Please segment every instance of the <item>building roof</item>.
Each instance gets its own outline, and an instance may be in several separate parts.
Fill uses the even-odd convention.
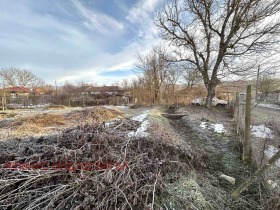
[[[84,92],[89,88],[93,86],[89,85],[85,85],[80,87],[79,87],[74,90],[80,92]]]
[[[112,92],[123,91],[123,89],[117,86],[108,86],[96,87],[93,86],[86,88],[85,91],[90,92]]]
[[[16,86],[12,87],[9,87],[5,88],[6,91],[11,92],[15,92],[26,93],[30,93],[31,92],[30,89],[27,88],[22,86]]]

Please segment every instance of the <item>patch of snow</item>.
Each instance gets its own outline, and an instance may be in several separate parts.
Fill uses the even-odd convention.
[[[251,133],[255,136],[261,138],[268,138],[272,139],[274,137],[271,130],[268,128],[264,126],[266,125],[261,125],[257,126],[252,126]]]
[[[138,137],[145,137],[149,136],[149,133],[144,131],[148,130],[147,129],[149,124],[148,120],[144,120],[146,121],[143,121],[138,129],[134,132],[133,131],[128,133],[128,136],[131,137],[135,136]]]
[[[109,127],[112,123],[113,125],[113,121],[108,121],[110,122],[105,122],[105,127]]]
[[[201,122],[200,126],[199,127],[203,129],[206,129],[207,127],[207,122]]]
[[[225,133],[226,131],[223,125],[221,124],[210,124],[207,122],[201,122],[200,126],[199,127],[203,129],[209,129],[209,130],[213,129],[215,131],[213,132],[220,133]]]
[[[117,109],[115,108],[124,109],[129,107],[127,106],[119,106],[107,105],[102,106],[105,108],[112,109]]]
[[[148,110],[139,115],[131,118],[132,120],[136,120],[137,121],[142,122],[146,119],[148,114],[149,114],[150,111]]]
[[[146,111],[141,114],[131,118],[133,120],[141,122],[141,124],[139,128],[134,132],[134,131],[128,133],[129,138],[130,137],[134,136],[141,137],[146,137],[150,134],[149,133],[145,131],[147,130],[149,124],[148,120],[146,120],[147,117],[150,112],[150,110],[148,110]]]
[[[273,109],[280,110],[280,106],[273,104],[258,104],[259,107],[263,107]]]
[[[129,107],[127,106],[121,105],[123,106],[115,106],[116,108],[125,109]]]
[[[214,132],[219,133],[224,133],[225,131],[225,129],[223,125],[221,124],[211,124],[211,128],[215,129],[214,130]]]
[[[264,152],[268,159],[269,159],[275,154],[279,151],[277,148],[271,145],[269,145],[268,149],[264,151]],[[280,159],[279,159],[276,161],[276,164],[279,168],[280,166]]]

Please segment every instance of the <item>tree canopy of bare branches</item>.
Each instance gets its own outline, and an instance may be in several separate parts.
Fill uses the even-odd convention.
[[[275,77],[275,72],[273,71],[264,71],[266,72],[262,72],[260,75],[258,87],[257,87],[260,92],[266,96],[268,95],[268,93],[274,90],[276,90],[280,88],[280,79]]]
[[[195,85],[196,85],[200,84],[203,80],[201,75],[199,71],[197,70],[195,66],[191,65],[192,66],[187,65],[183,65],[184,67],[183,75],[183,79],[185,80],[187,87],[187,88],[191,88]]]
[[[257,55],[268,56],[277,48],[279,41],[280,23],[279,18],[280,4],[280,0],[183,0],[172,0],[158,13],[156,24],[160,28],[162,38],[170,42],[175,48],[175,52],[177,61],[184,61],[194,65],[201,74],[208,93],[207,98],[207,106],[211,108],[212,100],[215,94],[215,89],[218,83],[220,74],[225,72],[239,74],[247,74],[251,67],[249,60],[252,56],[256,57]]]
[[[138,61],[139,63],[138,68],[142,74],[140,78],[141,81],[142,79],[142,84],[149,90],[152,96],[152,104],[159,101],[160,99],[160,91],[162,86],[167,79],[170,68],[170,63],[166,60],[168,60],[168,55],[166,50],[162,47],[155,47],[147,54],[138,56]]]
[[[23,70],[16,68],[11,67],[9,68],[2,68],[0,71],[0,77],[7,86],[22,86],[30,88],[35,88],[43,85],[44,84],[43,80],[39,78],[34,74],[31,71],[23,69]]]

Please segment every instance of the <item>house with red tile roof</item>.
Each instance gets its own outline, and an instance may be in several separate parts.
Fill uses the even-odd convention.
[[[6,103],[8,107],[12,104],[14,107],[16,104],[19,105],[25,106],[28,100],[28,98],[31,92],[31,90],[25,87],[21,86],[15,86],[11,87],[7,87],[3,89],[0,89],[0,97],[6,101]]]
[[[21,86],[16,86],[12,87],[8,87],[3,90],[3,89],[1,90],[2,92],[5,91],[7,96],[8,94],[10,97],[11,98],[15,99],[20,97],[21,96],[28,96],[31,92],[31,90],[25,87]]]

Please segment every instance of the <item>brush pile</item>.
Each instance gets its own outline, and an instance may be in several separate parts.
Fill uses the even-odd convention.
[[[21,139],[0,143],[0,149],[5,151],[0,153],[0,209],[121,209],[152,209],[152,207],[159,207],[161,202],[158,195],[168,196],[165,183],[171,183],[178,180],[190,170],[191,165],[198,166],[199,154],[193,154],[189,151],[183,150],[176,146],[161,140],[145,138],[129,138],[124,135],[115,135],[101,123],[81,125],[75,128],[65,130],[60,135],[25,140]],[[121,121],[113,126],[120,126]],[[132,122],[122,121],[127,124]]]
[[[114,132],[119,132],[124,133],[128,131],[136,131],[139,127],[141,124],[141,122],[127,118],[123,118],[123,119],[120,120],[120,119],[114,121],[108,122],[110,123],[105,123],[105,128],[106,126],[107,130]]]

